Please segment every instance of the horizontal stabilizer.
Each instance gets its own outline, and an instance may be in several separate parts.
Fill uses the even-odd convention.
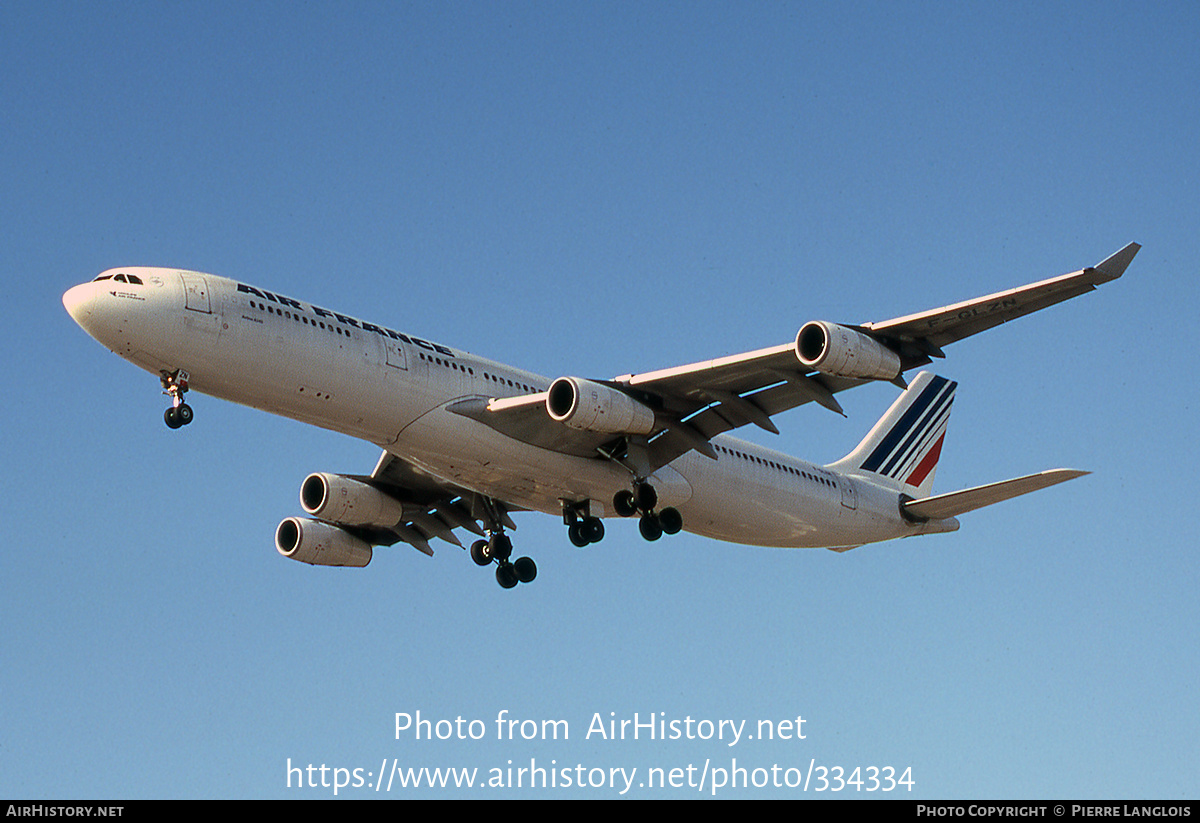
[[[1090,472],[1070,469],[1055,469],[1018,478],[955,492],[905,502],[902,507],[905,513],[921,520],[937,520],[951,517],[1035,491],[1085,475]]]

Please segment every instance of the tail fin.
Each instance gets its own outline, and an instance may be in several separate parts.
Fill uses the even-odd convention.
[[[830,467],[839,471],[873,475],[875,480],[883,479],[886,484],[915,497],[926,497],[931,490],[957,383],[928,372],[921,372],[854,450]]]

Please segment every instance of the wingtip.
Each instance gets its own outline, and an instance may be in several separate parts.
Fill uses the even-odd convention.
[[[1074,469],[1059,468],[1040,472],[1042,476],[1053,480],[1052,485],[1074,479],[1091,474],[1091,471]]]
[[[1096,279],[1097,283],[1107,282],[1121,277],[1142,246],[1135,242],[1131,242],[1117,252],[1113,254],[1094,267],[1095,271],[1102,276]]]

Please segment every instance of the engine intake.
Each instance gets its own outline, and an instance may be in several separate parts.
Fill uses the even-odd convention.
[[[827,374],[846,377],[891,380],[901,373],[901,362],[898,354],[869,336],[850,328],[825,321],[810,321],[800,328],[796,338],[795,352],[798,359],[805,366]]]
[[[282,521],[276,530],[275,542],[278,552],[285,557],[314,565],[364,567],[372,560],[372,546],[332,524],[303,518],[289,517]]]
[[[305,512],[324,521],[350,526],[368,526],[386,528],[396,525],[403,516],[403,504],[373,486],[345,476],[328,473],[312,473],[303,481],[300,494],[301,503]]]
[[[655,428],[655,415],[651,409],[623,392],[597,382],[575,377],[560,377],[552,383],[547,394],[546,409],[551,418],[574,429],[611,434],[650,434]]]

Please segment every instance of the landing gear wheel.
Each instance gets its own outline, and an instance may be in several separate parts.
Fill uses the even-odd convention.
[[[492,534],[492,536],[488,542],[491,556],[502,563],[505,563],[511,555],[512,551],[512,540],[502,533]]]
[[[678,510],[672,507],[669,507],[662,510],[658,513],[658,517],[663,533],[669,535],[673,535],[679,532],[682,528],[683,522],[682,517]]]
[[[591,543],[595,543],[599,542],[603,539],[605,532],[603,523],[598,517],[587,517],[582,522],[582,535]]]
[[[485,566],[491,564],[492,558],[489,552],[489,545],[487,541],[483,540],[477,540],[472,545],[470,551],[472,560],[479,566]]]
[[[644,482],[637,484],[635,491],[635,497],[637,509],[643,512],[651,512],[655,507],[658,501],[657,494],[654,488],[649,484]]]
[[[516,586],[520,581],[517,573],[512,564],[504,562],[497,567],[496,574],[497,581],[502,588],[510,589]]]
[[[190,423],[193,418],[192,409],[182,400],[188,389],[188,373],[180,369],[173,372],[164,371],[160,372],[160,381],[163,388],[163,393],[170,396],[172,400],[172,407],[166,410],[164,414],[164,420],[169,428],[176,429]]]
[[[613,499],[614,509],[619,516],[624,517],[629,517],[637,514],[637,505],[636,505],[633,492],[629,490],[623,490],[616,493]]]
[[[599,518],[590,516],[575,521],[568,528],[568,536],[573,545],[579,548],[583,548],[592,543],[596,543],[603,539],[605,532],[603,523]]]
[[[527,583],[531,582],[536,578],[537,570],[535,562],[529,557],[520,557],[512,564],[512,568],[518,580],[522,583]]]
[[[639,530],[643,538],[649,541],[656,541],[663,535],[663,528],[657,515],[650,514],[646,514],[639,520]]]
[[[584,528],[582,522],[577,522],[568,527],[568,535],[572,544],[578,548],[585,548],[591,541],[584,533]]]

